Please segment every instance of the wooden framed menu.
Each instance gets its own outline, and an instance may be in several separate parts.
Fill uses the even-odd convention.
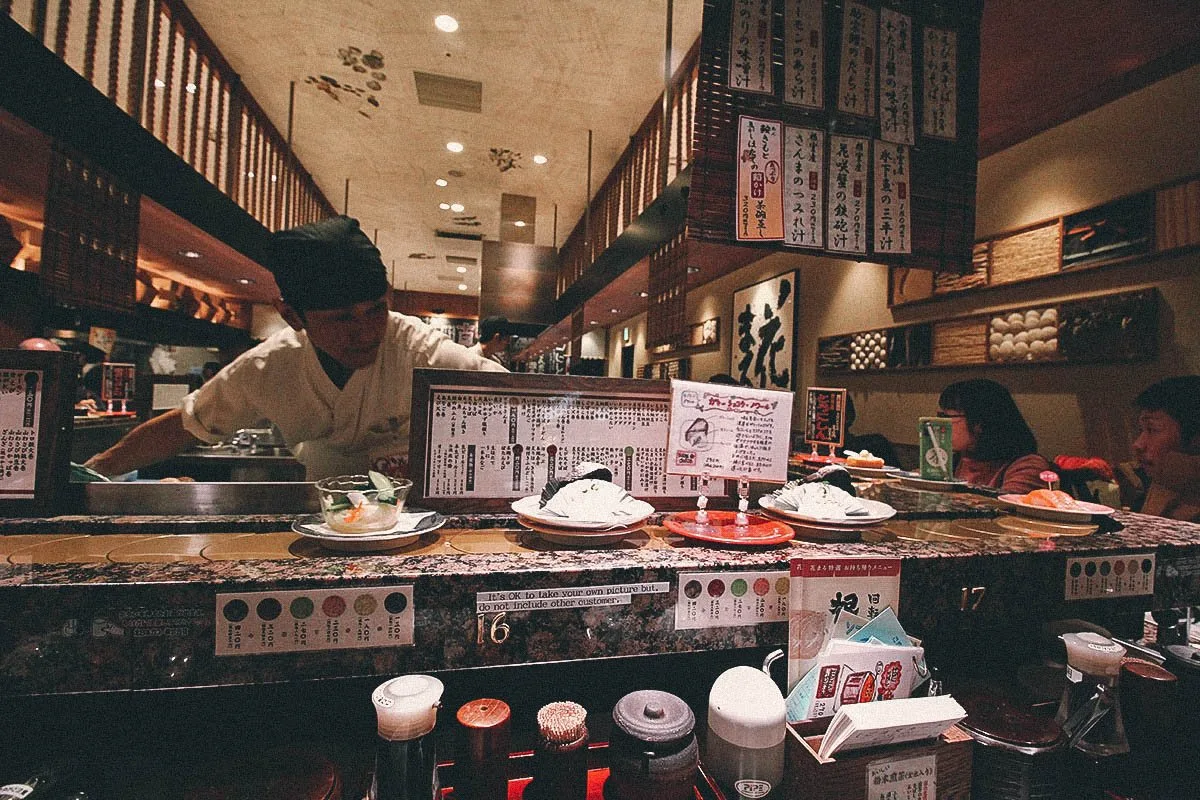
[[[845,426],[846,388],[837,388],[812,387],[807,390],[807,397],[805,419],[805,442],[814,445],[828,445],[832,447],[839,447],[844,443]]]
[[[567,477],[581,460],[602,463],[612,469],[614,482],[662,511],[694,507],[700,477],[668,475],[665,470],[671,388],[667,382],[630,379],[422,369],[414,371],[410,448],[410,467],[415,503],[446,513],[509,512],[512,500],[540,493],[548,479]],[[713,496],[724,493],[722,480],[711,486]]]
[[[60,492],[68,483],[76,366],[76,357],[73,353],[17,350],[0,350],[0,515],[13,516],[24,514],[40,515],[52,513]]]

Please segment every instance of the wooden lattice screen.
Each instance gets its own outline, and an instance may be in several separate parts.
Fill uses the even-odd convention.
[[[666,346],[678,347],[687,343],[688,330],[685,317],[688,273],[688,244],[686,233],[682,232],[650,256],[649,267],[649,307],[647,317],[647,346],[651,348]]]

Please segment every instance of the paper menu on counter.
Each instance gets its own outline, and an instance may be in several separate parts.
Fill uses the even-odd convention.
[[[41,423],[43,371],[28,369],[0,369],[0,499],[34,499],[38,460],[38,436]]]
[[[874,642],[866,643],[832,640],[817,658],[814,666],[791,691],[786,699],[787,721],[795,722],[832,716],[844,705],[905,698],[910,695],[924,652],[919,646],[897,647]]]
[[[826,759],[840,752],[919,740],[938,736],[966,717],[966,711],[949,695],[900,699],[861,704],[848,704],[840,707],[822,739],[818,752],[819,758]]]
[[[898,614],[901,560],[897,558],[828,556],[792,559],[790,566],[789,612],[788,689],[795,686],[815,664],[822,648],[833,638],[848,638],[849,632],[839,637],[833,633],[833,624],[845,611],[871,621],[889,607]]]
[[[783,483],[787,478],[787,461],[790,448],[790,429],[793,393],[677,380],[672,380],[666,470],[668,474],[700,476],[707,472],[711,477],[742,478]]]

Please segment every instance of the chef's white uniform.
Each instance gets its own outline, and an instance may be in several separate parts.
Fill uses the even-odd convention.
[[[506,371],[493,361],[473,354],[418,319],[392,312],[375,363],[355,371],[340,391],[322,369],[315,350],[305,332],[286,327],[236,359],[202,387],[185,398],[182,409],[184,428],[210,444],[227,439],[236,431],[268,420],[276,425],[298,459],[305,465],[309,481],[330,475],[363,473],[368,467],[399,475],[407,472],[413,369],[424,367],[467,370]]]

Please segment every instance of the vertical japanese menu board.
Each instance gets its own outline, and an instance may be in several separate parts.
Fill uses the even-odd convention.
[[[695,239],[773,249],[795,247],[924,269],[959,272],[970,267],[973,241],[978,128],[978,57],[982,0],[905,3],[898,7],[857,0],[704,0],[690,193],[688,200],[688,235]]]
[[[845,426],[846,391],[842,388],[811,387],[807,391],[805,422],[805,442],[814,445],[840,446],[844,442]]]
[[[67,484],[67,475],[75,372],[74,355],[70,353],[0,350],[0,516],[29,512],[40,513],[52,510],[57,491]]]
[[[414,486],[426,505],[443,510],[507,510],[510,500],[539,493],[548,480],[567,476],[583,461],[602,463],[613,471],[613,481],[638,498],[686,498],[698,492],[698,478],[666,474],[666,461],[669,397],[666,384],[636,380],[502,373],[419,370],[415,373],[412,437],[410,449]]]

